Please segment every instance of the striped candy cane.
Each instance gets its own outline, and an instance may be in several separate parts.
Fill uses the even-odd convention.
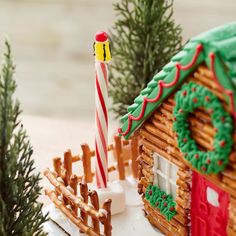
[[[107,149],[108,139],[107,141],[108,133],[108,113],[107,109],[108,97],[108,62],[110,61],[111,57],[110,53],[109,46],[108,38],[105,32],[100,32],[96,34],[96,40],[94,44],[95,57],[96,83],[96,94],[95,98],[96,102],[95,125],[96,132],[95,133],[95,141],[96,163],[96,182],[98,188],[107,188],[108,166],[107,162],[108,156]]]

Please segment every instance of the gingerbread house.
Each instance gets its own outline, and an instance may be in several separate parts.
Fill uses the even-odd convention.
[[[139,164],[139,178],[138,191],[142,196],[146,216],[151,223],[167,235],[217,236],[236,235],[236,130],[235,126],[236,112],[236,23],[232,23],[213,29],[190,40],[178,54],[174,56],[168,64],[157,74],[135,100],[133,105],[128,108],[128,113],[121,119],[122,123],[119,133],[126,138],[130,137],[134,131],[138,131],[141,138],[140,155],[138,160]]]

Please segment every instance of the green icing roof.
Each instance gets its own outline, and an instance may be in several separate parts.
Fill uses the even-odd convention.
[[[145,89],[141,91],[139,96],[134,100],[134,104],[128,107],[128,113],[121,118],[122,125],[119,131],[127,139],[156,109],[157,107],[175,91],[176,87],[182,83],[189,74],[195,70],[198,65],[205,61],[209,68],[210,66],[210,59],[209,54],[214,52],[215,56],[214,68],[216,75],[221,86],[226,90],[232,91],[233,95],[233,104],[235,111],[236,105],[236,21],[223,26],[215,28],[196,37],[190,40],[180,52],[173,56],[170,62],[158,73],[154,76]],[[165,84],[171,83],[176,78],[177,68],[176,64],[180,64],[184,66],[190,64],[196,54],[196,52],[198,45],[202,45],[203,47],[196,59],[194,64],[188,69],[180,70],[180,74],[177,82],[172,86],[162,88],[162,94],[158,100],[154,102],[146,102],[145,110],[143,108],[145,102],[143,98],[154,99],[160,91],[160,87],[158,84],[162,79]],[[229,96],[227,94],[226,97],[227,101],[230,102]],[[129,116],[133,116],[134,120],[130,120]],[[143,116],[140,116],[143,110]],[[135,120],[137,117],[140,118]]]

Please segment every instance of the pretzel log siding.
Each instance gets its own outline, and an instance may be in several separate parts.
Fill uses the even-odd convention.
[[[172,129],[174,117],[173,118],[172,111],[175,104],[173,99],[175,94],[173,94],[167,99],[161,105],[153,114],[142,126],[140,130],[140,134],[142,138],[142,142],[143,146],[141,156],[139,163],[143,162],[148,165],[141,164],[141,170],[143,174],[139,183],[142,187],[142,194],[145,191],[147,186],[144,185],[150,184],[150,176],[152,176],[152,161],[149,165],[149,160],[153,160],[152,153],[156,152],[179,167],[177,185],[176,209],[178,217],[174,217],[176,221],[183,225],[187,222],[189,222],[190,217],[191,181],[191,173],[188,163],[184,160],[183,156],[178,147],[176,136]],[[192,137],[196,142],[200,149],[205,151],[213,149],[213,142],[216,131],[212,125],[210,116],[203,108],[199,108],[194,113],[189,115],[189,125]],[[187,82],[192,81],[208,88],[216,95],[223,105],[226,111],[230,109],[225,98],[217,87],[212,79],[212,72],[204,65],[200,65],[196,71],[187,78]],[[236,155],[234,155],[236,148],[235,146],[230,156],[228,166],[223,173],[216,178],[215,176],[209,176],[208,178],[222,187],[228,190],[231,188],[231,193],[235,187],[236,188],[234,175],[228,174],[232,168],[235,172],[236,165],[234,164],[236,161]],[[154,212],[147,201],[144,201],[145,209],[147,216],[151,223],[158,227],[163,227],[163,221],[161,226],[158,221],[153,219]],[[186,225],[185,234],[182,235],[187,235],[190,228]],[[167,224],[172,226],[172,220]],[[234,141],[236,141],[235,134],[233,136]],[[222,178],[222,182],[218,181]],[[158,214],[158,219],[161,217]]]

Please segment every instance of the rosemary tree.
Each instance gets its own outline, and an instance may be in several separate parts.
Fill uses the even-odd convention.
[[[10,45],[6,41],[6,52],[4,55],[4,60],[0,74],[0,236],[20,236],[45,235],[42,229],[47,217],[41,214],[42,204],[37,203],[37,199],[40,193],[41,189],[39,186],[40,176],[34,172],[35,168],[33,159],[31,158],[33,151],[26,133],[19,119],[19,116],[21,112],[19,102],[13,98],[16,87],[16,83],[13,78],[14,70],[14,66],[12,61]]]
[[[127,111],[127,107],[132,104],[134,99],[147,84],[157,72],[161,70],[164,65],[169,62],[170,58],[181,49],[181,43],[182,39],[180,26],[176,25],[173,19],[173,0],[120,0],[118,3],[114,4],[114,9],[117,14],[117,19],[111,31],[112,47],[113,62],[111,66],[110,85],[110,94],[113,101],[112,109],[117,117],[124,115]]]

